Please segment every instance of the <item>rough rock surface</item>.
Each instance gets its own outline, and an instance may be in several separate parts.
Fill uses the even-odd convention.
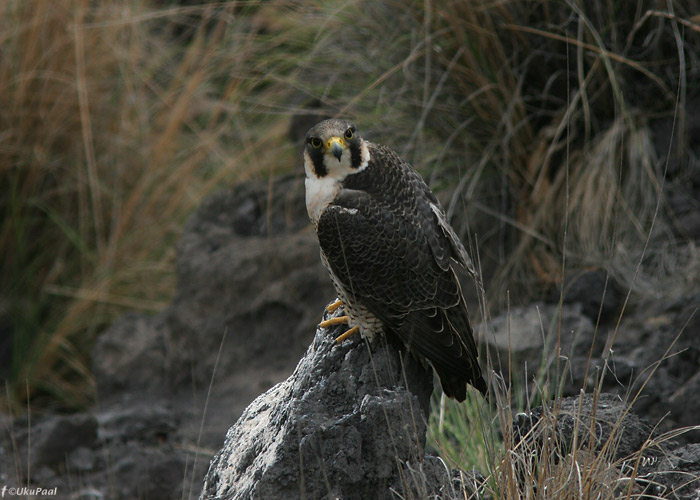
[[[46,414],[29,422],[18,418],[10,431],[14,439],[8,440],[6,446],[0,446],[0,466],[7,475],[3,479],[8,486],[24,485],[30,479],[31,484],[46,488],[57,488],[56,498],[86,499],[101,498],[146,498],[150,500],[188,498],[189,481],[184,481],[194,472],[199,480],[205,469],[206,459],[195,463],[181,447],[189,438],[180,428],[182,420],[190,420],[193,416],[181,408],[151,400],[145,400],[118,408],[94,409],[88,413],[71,415]]]
[[[681,447],[632,411],[631,407],[615,395],[603,393],[596,397],[591,394],[575,397],[560,398],[544,407],[535,408],[531,412],[516,415],[513,421],[513,441],[525,460],[513,460],[519,464],[534,464],[528,472],[522,465],[519,476],[522,490],[527,491],[526,478],[536,476],[537,459],[529,459],[534,455],[540,454],[546,446],[553,445],[556,462],[577,461],[577,470],[585,471],[587,466],[600,471],[610,467],[608,484],[602,486],[616,492],[626,493],[631,481],[633,496],[637,498],[658,498],[678,500],[697,500],[700,496],[700,444],[693,444]]]
[[[45,414],[0,422],[0,486],[30,484],[58,488],[58,498],[142,498],[150,500],[197,497],[208,462],[220,445],[225,431],[255,397],[290,374],[311,341],[325,304],[336,295],[320,261],[318,243],[308,223],[303,195],[303,176],[276,178],[275,182],[253,181],[209,197],[189,219],[177,248],[177,291],[172,305],[154,316],[128,313],[101,334],[94,349],[92,367],[96,379],[98,404],[85,413],[75,415]],[[217,356],[219,365],[212,380]],[[211,393],[207,404],[210,380]]]
[[[303,178],[290,177],[268,182],[252,182],[213,196],[190,218],[178,248],[178,290],[173,304],[155,317],[129,313],[100,336],[93,359],[99,403],[80,415],[36,414],[15,419],[0,414],[0,486],[29,484],[58,489],[57,498],[86,499],[104,498],[191,499],[199,495],[208,462],[222,444],[224,433],[254,398],[290,375],[314,338],[313,332],[324,306],[335,294],[319,259],[316,238],[308,224],[303,201]],[[700,424],[700,332],[699,295],[659,301],[644,307],[628,308],[616,330],[619,303],[603,304],[589,298],[601,296],[602,277],[596,274],[565,288],[560,367],[565,371],[565,395],[577,395],[583,381],[590,388],[602,379],[602,390],[623,396],[643,388],[632,409],[663,431]],[[556,305],[530,305],[510,317],[512,359],[528,361],[528,380],[541,362],[545,339],[559,328]],[[698,472],[700,430],[676,436],[682,448],[670,448],[662,459],[667,473],[652,477],[667,490],[659,495],[673,499],[672,485]],[[410,483],[420,492],[444,488],[445,468],[438,458],[428,456],[401,465],[407,482],[396,482],[388,471],[383,484],[397,488]],[[347,394],[348,425],[360,427],[372,413],[374,397],[383,398],[385,393],[354,395]],[[341,443],[346,463],[354,453],[349,436],[335,437],[322,427],[315,432],[308,421],[308,447],[320,436],[326,442]],[[360,475],[377,465],[343,465],[339,457],[336,473]],[[389,386],[397,395],[390,407],[397,412],[413,398]],[[207,392],[224,334],[219,362],[204,416]],[[596,333],[592,325],[602,304],[605,316]],[[478,472],[465,479],[474,489],[480,483]],[[361,347],[350,343],[332,349],[353,351]],[[679,498],[691,498],[690,483]],[[460,493],[465,482],[455,481],[453,489]],[[549,349],[549,367],[558,364]],[[453,491],[447,487],[440,495],[448,499]],[[505,315],[498,320],[507,333]],[[350,384],[341,387],[350,392],[357,386]],[[414,451],[420,457],[421,437]],[[364,359],[358,354],[353,359],[361,365]],[[481,338],[489,339],[488,327]],[[369,453],[366,445],[358,453]]]
[[[649,475],[649,481],[657,497],[681,500],[700,500],[700,442],[672,450],[657,465],[654,472]]]
[[[335,295],[320,260],[317,240],[309,225],[303,198],[303,179],[288,176],[273,183],[253,182],[213,195],[189,218],[177,247],[177,289],[173,304],[152,318],[130,313],[101,335],[94,350],[93,367],[101,399],[126,390],[153,393],[204,387],[210,382],[222,340],[224,344],[219,357],[218,371],[227,375],[215,381],[221,389],[244,392],[239,412],[260,392],[289,374],[310,342],[324,304]],[[250,377],[257,372],[264,372],[268,376]]]
[[[433,383],[432,370],[424,367],[411,356],[403,355],[397,345],[380,341],[371,347],[358,336],[340,345],[335,344],[334,337],[343,331],[341,326],[328,331],[319,329],[314,340],[291,377],[257,398],[228,432],[224,446],[214,458],[205,480],[201,499],[335,498],[352,499],[425,498],[431,495],[447,495],[451,488],[448,472],[440,460],[424,457],[426,426]]]
[[[508,373],[508,361],[515,372],[535,374],[542,364],[554,365],[558,349],[561,356],[571,357],[577,354],[587,354],[594,331],[593,325],[589,318],[582,313],[582,306],[578,304],[559,306],[555,304],[534,303],[526,306],[514,307],[507,313],[496,317],[487,324],[485,339],[494,365],[503,373]]]
[[[631,387],[633,392],[641,391],[641,395],[634,404],[635,411],[653,422],[663,421],[662,428],[667,429],[700,424],[700,357],[700,293],[664,303],[655,303],[641,314],[635,314],[623,319],[612,349],[627,363],[630,370],[629,377],[608,376],[605,381],[610,387],[615,386],[615,392],[622,394],[626,387]],[[700,429],[691,434],[683,434],[682,439],[690,442],[700,442]]]
[[[579,304],[582,309],[582,313],[595,323],[599,316],[603,320],[609,320],[619,313],[623,296],[613,280],[609,279],[607,275],[603,270],[598,269],[580,272],[567,276],[562,284],[554,289],[551,298],[552,303],[559,303],[560,295],[564,304]]]
[[[554,385],[563,385],[565,397],[577,395],[585,383],[588,392],[598,385],[605,392],[613,393],[633,403],[634,411],[665,430],[700,424],[700,398],[694,397],[700,390],[700,295],[693,295],[666,302],[660,302],[625,313],[618,327],[616,316],[613,321],[603,322],[596,328],[580,303],[562,305],[537,303],[512,308],[510,312],[496,317],[481,328],[493,364],[506,374],[510,360],[513,375],[531,387],[543,367]],[[700,442],[700,430],[680,435],[680,442]]]
[[[614,324],[601,326],[598,337],[605,340],[603,347],[595,346],[590,364],[587,355],[571,357],[566,394],[572,395],[578,393],[587,373],[586,383],[589,388],[599,383],[603,391],[613,393],[633,402],[634,411],[665,430],[700,424],[700,398],[696,397],[700,388],[700,313],[700,295],[691,295],[669,302],[659,302],[625,315],[616,330]],[[700,430],[679,435],[680,442],[700,442]]]
[[[609,449],[611,462],[623,459],[642,449],[648,439],[654,436],[652,426],[632,412],[619,398],[611,394],[603,393],[597,399],[591,394],[586,394],[581,398],[573,396],[559,399],[545,407],[534,408],[530,413],[521,413],[515,416],[513,429],[517,440],[537,440],[537,447],[541,448],[544,441],[553,439],[558,449],[558,453],[562,456],[572,452],[572,443],[576,442],[579,448],[589,448],[597,454]],[[611,447],[607,440],[614,434],[616,439]]]

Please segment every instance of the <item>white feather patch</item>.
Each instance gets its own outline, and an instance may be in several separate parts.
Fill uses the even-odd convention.
[[[305,181],[305,197],[308,216],[315,227],[323,211],[328,205],[337,195],[340,189],[340,185],[337,179],[327,176],[319,178],[312,173],[309,176],[309,171],[312,162],[305,151],[305,167],[307,171],[307,175]]]
[[[370,159],[369,150],[364,140],[361,144],[361,156],[362,162],[356,170],[351,167],[351,156],[349,151],[344,152],[340,162],[333,156],[328,154],[324,156],[324,164],[327,170],[327,174],[320,178],[315,175],[312,161],[307,151],[304,151],[304,164],[306,176],[305,183],[306,194],[305,192],[307,212],[315,227],[322,213],[338,194],[341,181],[349,175],[364,170],[367,166]]]

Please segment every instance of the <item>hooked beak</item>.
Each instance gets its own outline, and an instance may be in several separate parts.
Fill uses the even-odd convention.
[[[340,162],[343,153],[347,147],[342,139],[338,137],[331,137],[326,143],[326,151],[334,156]]]

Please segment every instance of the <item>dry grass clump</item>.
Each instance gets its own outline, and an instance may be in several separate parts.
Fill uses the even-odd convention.
[[[640,276],[634,271],[648,244],[652,243],[645,257],[650,260],[673,240],[672,214],[666,211],[663,190],[668,157],[681,159],[682,169],[692,168],[687,153],[689,134],[685,113],[689,102],[700,97],[692,83],[700,76],[700,26],[696,17],[700,4],[642,2],[457,2],[434,5],[437,40],[441,48],[437,58],[450,76],[449,94],[462,97],[442,132],[446,138],[459,129],[463,139],[453,141],[456,155],[478,154],[478,160],[460,179],[450,208],[458,208],[460,202],[470,206],[471,220],[487,219],[487,224],[472,223],[482,234],[482,248],[499,269],[490,292],[503,298],[505,288],[539,290],[560,282],[566,272],[587,267],[603,267],[620,283],[644,294],[679,289],[672,283],[680,266],[697,275],[696,258],[667,262],[672,272],[656,265],[643,268]],[[654,135],[652,128],[662,123],[672,130],[675,146],[663,146],[664,138]],[[435,120],[430,126],[440,127],[442,122]],[[494,230],[493,216],[500,222]],[[680,248],[688,247],[681,237]],[[500,245],[500,255],[492,253]]]
[[[665,159],[676,151],[660,150],[650,124],[663,120],[672,123],[680,152],[687,143],[684,112],[698,78],[698,2],[687,3],[419,1],[407,4],[399,0],[308,3],[272,1],[229,2],[173,8],[138,0],[98,2],[7,2],[0,23],[3,52],[0,65],[0,180],[7,188],[0,197],[0,250],[3,254],[1,308],[13,338],[9,398],[18,402],[47,393],[72,406],[88,402],[92,391],[87,361],[91,338],[125,309],[156,311],[165,306],[174,286],[173,248],[185,215],[215,186],[298,166],[298,146],[286,138],[290,116],[303,109],[307,119],[292,122],[298,130],[325,115],[342,115],[355,120],[365,136],[394,147],[422,171],[436,190],[454,194],[446,204],[462,234],[476,231],[487,273],[496,279],[487,289],[497,300],[505,287],[540,292],[561,281],[565,272],[588,266],[604,267],[619,281],[647,294],[669,289],[667,277],[688,276],[688,287],[697,286],[697,249],[671,241],[663,197]],[[642,253],[646,264],[637,272]]]
[[[300,60],[299,84],[314,102],[317,115],[343,115],[355,120],[367,138],[393,146],[426,176],[434,189],[453,196],[445,202],[461,234],[477,233],[487,274],[494,282],[487,288],[493,299],[505,297],[505,288],[520,299],[547,291],[563,280],[565,255],[569,272],[592,267],[606,269],[622,287],[629,286],[642,295],[670,288],[677,271],[696,272],[695,259],[657,261],[672,242],[679,254],[696,254],[677,232],[663,191],[668,158],[680,160],[682,172],[691,168],[686,147],[691,139],[686,115],[689,104],[700,98],[692,82],[700,78],[700,24],[694,14],[700,10],[700,2],[502,2],[467,1],[371,2],[357,0],[326,11],[308,58]],[[650,265],[634,272],[646,246],[645,257]],[[673,146],[666,145],[672,132]]]
[[[449,467],[462,471],[464,483],[456,498],[541,499],[581,499],[666,498],[670,487],[664,465],[668,450],[674,447],[673,440],[683,433],[697,428],[688,428],[662,433],[630,413],[631,402],[616,400],[616,396],[601,394],[596,387],[588,395],[581,391],[579,397],[542,403],[534,410],[521,406],[511,392],[499,388],[494,394],[496,402],[495,410],[474,394],[463,404],[442,400],[440,415],[432,414],[428,434],[429,444],[436,449]],[[689,475],[686,479],[674,482],[686,491],[698,486],[700,478]],[[514,414],[519,407],[525,412]]]
[[[544,405],[542,414],[536,422],[521,435],[513,429],[512,421],[506,422],[507,436],[519,436],[519,440],[506,439],[506,453],[495,469],[494,482],[503,498],[573,499],[592,498],[610,499],[623,498],[632,490],[636,497],[646,486],[634,484],[634,479],[639,476],[642,457],[657,456],[661,453],[649,431],[645,445],[627,456],[619,447],[625,424],[626,415],[622,412],[616,420],[607,421],[595,412],[582,412],[582,403],[576,408],[563,409],[555,405]],[[529,416],[523,413],[520,418],[528,420]],[[599,395],[594,394],[594,405]],[[567,431],[563,432],[562,427],[566,427]]]
[[[174,246],[184,218],[214,187],[296,164],[296,150],[284,144],[285,124],[274,116],[293,88],[278,81],[290,71],[294,53],[308,38],[305,27],[293,28],[284,23],[290,7],[282,2],[262,2],[240,6],[226,3],[189,7],[156,8],[145,2],[26,2],[17,0],[4,4],[0,25],[3,53],[0,65],[0,182],[5,188],[0,196],[0,235],[2,306],[12,341],[12,357],[7,394],[14,403],[48,394],[68,407],[87,403],[93,394],[87,361],[92,337],[125,310],[157,311],[165,307],[174,287]]]

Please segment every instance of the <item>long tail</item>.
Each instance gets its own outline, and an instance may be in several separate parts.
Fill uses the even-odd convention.
[[[464,302],[460,301],[457,305],[446,309],[434,308],[412,312],[407,315],[396,333],[411,351],[428,360],[440,378],[441,385],[446,395],[462,402],[466,397],[466,387],[469,383],[486,396],[488,391],[477,358],[478,354]]]

